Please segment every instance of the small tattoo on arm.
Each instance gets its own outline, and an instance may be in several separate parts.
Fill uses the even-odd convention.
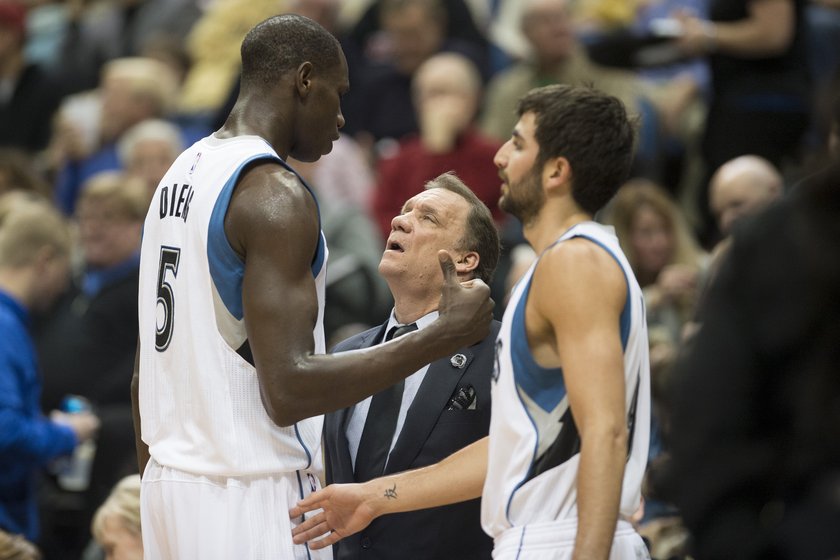
[[[384,497],[388,498],[389,499],[397,499],[396,484],[391,488],[385,490]]]

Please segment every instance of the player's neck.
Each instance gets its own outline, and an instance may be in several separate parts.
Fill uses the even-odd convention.
[[[592,216],[576,207],[563,212],[546,204],[543,208],[538,217],[523,229],[524,236],[537,254],[552,244],[570,228],[580,223],[592,220]]]
[[[222,138],[246,135],[256,135],[266,140],[275,150],[281,158],[286,159],[290,151],[289,140],[280,133],[288,128],[280,124],[283,120],[274,110],[257,97],[251,96],[247,98],[240,97],[221,129],[215,135]]]

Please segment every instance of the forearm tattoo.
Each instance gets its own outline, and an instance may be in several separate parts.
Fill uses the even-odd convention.
[[[396,482],[393,487],[389,489],[386,489],[384,495],[387,499],[396,499],[398,498],[396,490]]]

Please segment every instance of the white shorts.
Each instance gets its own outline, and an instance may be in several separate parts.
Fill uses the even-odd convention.
[[[572,558],[577,529],[577,519],[531,524],[520,527],[513,527],[503,532],[494,542],[493,560],[568,560]],[[609,558],[611,560],[650,560],[649,552],[643,540],[628,522],[620,520],[617,525]]]
[[[142,478],[141,491],[141,525],[145,558],[152,560],[332,560],[331,548],[312,552],[306,545],[293,545],[291,530],[300,520],[294,522],[289,519],[288,510],[300,499],[321,486],[316,473],[305,471],[237,478],[196,475],[162,466],[152,459],[148,464]]]

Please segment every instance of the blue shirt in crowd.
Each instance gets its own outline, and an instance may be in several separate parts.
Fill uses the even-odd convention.
[[[38,537],[38,521],[36,487],[38,470],[52,459],[72,452],[76,444],[74,432],[68,427],[56,424],[42,414],[39,404],[41,385],[33,344],[29,332],[29,318],[27,310],[14,298],[0,289],[0,527],[7,532],[21,534],[33,541]]]

